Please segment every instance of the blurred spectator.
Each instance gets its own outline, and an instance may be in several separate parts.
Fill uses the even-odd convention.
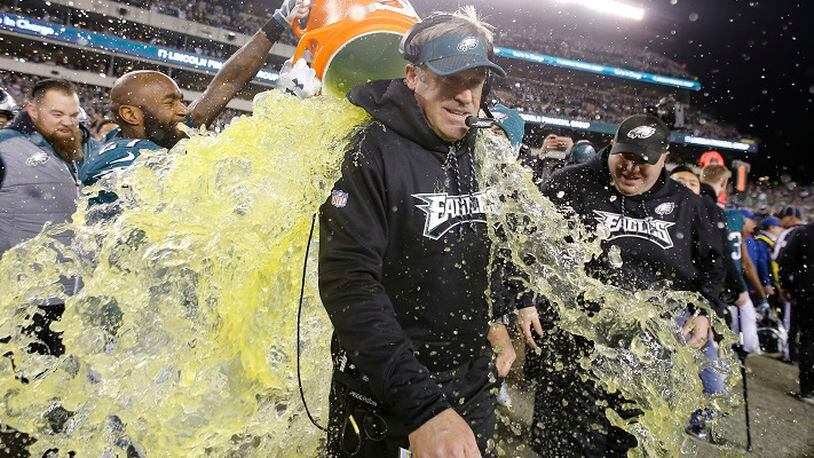
[[[793,362],[798,361],[799,353],[799,347],[797,341],[800,329],[800,324],[796,317],[800,313],[796,310],[801,306],[796,304],[791,293],[785,290],[785,282],[782,271],[778,277],[780,282],[779,284],[784,294],[782,295],[783,303],[783,323],[788,332],[788,338],[786,347],[784,349],[783,359],[787,362]],[[772,259],[780,265],[780,260],[787,245],[793,236],[795,231],[800,227],[801,221],[802,213],[797,207],[791,206],[787,206],[778,212],[778,216],[785,230],[778,235],[772,255]]]
[[[777,215],[780,219],[781,224],[785,228],[789,228],[793,227],[798,226],[802,223],[802,213],[800,209],[796,207],[792,206],[786,206]]]
[[[742,209],[741,212],[744,216],[743,237],[748,251],[749,257],[754,265],[763,291],[766,298],[772,294],[772,283],[771,281],[769,260],[762,258],[762,254],[757,241],[755,237],[758,226],[759,218],[748,209]],[[750,292],[753,302],[757,306],[760,313],[765,313],[768,303],[761,300],[760,295],[754,288],[750,286]]]
[[[521,162],[532,171],[534,182],[540,184],[555,172],[566,165],[566,153],[574,144],[573,138],[566,136],[560,136],[551,132],[544,139],[541,148],[532,148],[521,153]]]
[[[107,134],[118,127],[117,123],[109,119],[104,119],[95,125],[95,134],[98,141],[103,141]]]
[[[694,173],[692,169],[686,166],[681,165],[672,169],[670,173],[670,178],[674,179],[688,188],[693,191],[696,195],[700,195],[701,191],[701,183],[698,175]]]
[[[808,404],[814,405],[814,305],[813,301],[814,295],[814,225],[808,224],[795,230],[789,239],[787,245],[782,251],[778,260],[781,284],[793,304],[793,322],[796,322],[799,333],[799,380],[800,388],[799,399]]]
[[[757,248],[757,252],[756,263],[762,264],[757,270],[765,269],[769,274],[768,294],[773,297],[778,286],[777,275],[778,275],[776,262],[772,259],[772,255],[776,241],[784,229],[780,221],[776,217],[769,216],[762,220],[759,233],[755,237]]]
[[[16,102],[12,96],[4,89],[0,88],[0,128],[1,128],[14,117],[18,108]]]

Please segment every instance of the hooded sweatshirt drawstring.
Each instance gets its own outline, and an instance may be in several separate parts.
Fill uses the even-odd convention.
[[[461,178],[462,171],[461,171],[457,153],[460,147],[466,142],[466,137],[450,146],[448,152],[444,165],[445,169],[450,180],[454,180],[455,186],[455,191],[460,195],[472,195],[476,192],[474,156],[469,148],[464,148],[464,154],[468,156],[469,170],[466,190],[464,187]],[[471,231],[475,231],[475,221],[469,221],[467,225]]]
[[[456,144],[450,145],[444,166],[450,180],[454,180],[455,186],[455,192],[462,193],[462,187],[460,178],[460,174],[456,152],[457,152]]]
[[[624,228],[626,217],[626,200],[624,195],[620,193],[621,209],[621,220]],[[645,202],[643,199],[638,199],[639,205],[643,212],[645,218],[652,218]]]

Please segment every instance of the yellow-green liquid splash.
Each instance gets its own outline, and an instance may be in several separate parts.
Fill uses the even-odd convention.
[[[304,416],[296,381],[295,325],[304,253],[312,216],[335,182],[348,139],[368,116],[342,99],[323,97],[303,101],[274,91],[257,96],[253,116],[236,118],[221,134],[197,134],[171,151],[144,152],[133,167],[117,171],[85,191],[71,227],[77,236],[72,247],[60,247],[47,235],[62,228],[54,228],[7,253],[0,262],[0,337],[12,336],[10,343],[0,344],[0,354],[13,353],[14,366],[8,358],[0,358],[0,422],[39,439],[30,449],[35,457],[54,447],[83,456],[100,456],[107,451],[123,457],[128,446],[147,456],[315,456],[321,434]],[[319,419],[325,406],[330,367],[327,345],[330,327],[315,292],[316,261],[311,260],[306,291],[302,344],[305,390]],[[65,316],[51,328],[62,332],[67,354],[57,357],[32,355],[24,350],[31,340],[19,330],[29,324],[36,300],[59,295],[54,287],[42,287],[59,278],[58,272],[80,274],[85,286],[77,296],[66,298]],[[102,188],[115,191],[119,199],[112,204],[87,206]],[[49,419],[62,410],[72,413],[57,434]],[[74,262],[57,264],[53,247]]]
[[[721,320],[714,320],[716,330],[725,332],[725,338],[720,344],[722,355],[717,368],[726,377],[728,392],[712,396],[703,394],[699,371],[707,362],[700,351],[690,348],[678,337],[680,329],[674,318],[682,315],[688,303],[706,304],[698,294],[659,290],[632,292],[604,284],[586,274],[584,264],[601,253],[601,237],[588,232],[576,217],[558,213],[552,203],[540,193],[529,172],[520,165],[506,142],[490,135],[484,135],[476,148],[482,180],[491,187],[491,211],[487,212],[494,247],[493,256],[508,252],[527,279],[526,285],[530,290],[547,299],[555,306],[560,318],[558,325],[563,331],[594,341],[594,350],[581,364],[591,369],[592,377],[610,392],[617,391],[644,412],[634,420],[625,421],[608,408],[607,414],[611,423],[626,430],[637,438],[639,446],[630,453],[641,456],[678,456],[680,452],[691,453],[693,445],[683,430],[693,411],[701,407],[728,410],[735,404],[734,384],[738,382],[737,362],[729,348],[736,339]],[[589,315],[579,304],[596,303],[600,311]],[[564,415],[570,415],[566,406],[551,406]],[[563,192],[581,192],[576,182],[574,188]],[[555,449],[551,454],[574,453]]]
[[[39,439],[30,449],[36,457],[51,447],[83,456],[122,455],[131,447],[144,456],[316,456],[322,433],[310,424],[300,401],[296,378],[296,316],[303,258],[312,216],[335,182],[349,138],[367,121],[367,114],[343,100],[325,97],[303,101],[275,92],[258,95],[253,116],[238,118],[219,135],[200,133],[169,152],[144,153],[133,167],[117,171],[85,191],[73,224],[75,243],[62,248],[48,235],[64,229],[56,226],[4,255],[0,262],[0,337],[11,336],[10,342],[0,341],[0,355],[12,354],[14,359],[0,356],[0,422]],[[636,425],[612,417],[613,422],[638,436],[640,446],[635,453],[672,455],[685,444],[681,434],[689,414],[702,404],[725,405],[730,397],[704,398],[696,375],[702,356],[676,341],[674,317],[696,296],[652,291],[633,294],[604,285],[586,276],[582,264],[598,253],[599,243],[574,222],[570,226],[539,193],[504,142],[482,134],[477,152],[483,182],[495,190],[489,223],[514,229],[492,234],[496,247],[507,248],[529,278],[528,288],[549,298],[558,308],[563,329],[598,342],[588,363],[603,386],[618,390],[645,411]],[[316,262],[312,256],[307,276],[302,345],[304,391],[317,418],[323,419],[330,376],[329,339],[331,329],[315,292]],[[66,355],[59,357],[32,355],[25,350],[31,340],[20,329],[30,324],[36,301],[60,295],[54,283],[60,274],[81,275],[85,286],[78,295],[67,298],[65,315],[52,329],[63,332]],[[601,311],[591,318],[575,306],[578,295],[602,304]],[[88,205],[102,188],[117,192],[115,203]],[[733,372],[732,355],[725,355],[723,370]],[[58,263],[56,250],[73,262]],[[54,432],[54,417],[66,421]]]

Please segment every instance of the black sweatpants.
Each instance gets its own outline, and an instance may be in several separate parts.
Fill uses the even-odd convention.
[[[369,406],[349,396],[350,389],[335,379],[332,383],[329,401],[330,405],[327,448],[329,457],[342,457],[399,458],[399,448],[409,450],[409,431],[405,424],[391,411],[373,412]],[[476,437],[480,451],[484,457],[494,456],[487,449],[487,441],[493,437],[496,423],[495,410],[496,373],[491,356],[482,356],[451,373],[434,375],[434,379],[439,385],[452,406],[468,423]],[[361,434],[356,434],[348,419],[352,413]],[[377,437],[382,431],[386,431],[382,440],[372,440],[369,436]],[[358,452],[352,453],[358,448]]]
[[[787,329],[787,339],[789,362],[797,362],[799,359],[799,325],[798,320],[800,320],[798,309],[806,304],[802,304],[792,303],[789,309],[790,316],[789,323],[789,329]]]
[[[814,303],[795,303],[796,311],[794,316],[797,321],[799,332],[798,358],[799,374],[800,392],[802,396],[814,396]]]
[[[528,379],[533,381],[536,386],[533,419],[531,427],[531,446],[540,455],[546,457],[605,457],[626,456],[627,451],[637,445],[635,437],[618,427],[611,426],[605,415],[605,406],[612,408],[623,418],[630,419],[641,413],[637,410],[622,407],[629,403],[618,394],[607,394],[603,388],[596,385],[579,363],[580,358],[588,353],[593,344],[584,338],[554,329],[537,341],[543,352],[539,355],[527,350],[525,374]]]

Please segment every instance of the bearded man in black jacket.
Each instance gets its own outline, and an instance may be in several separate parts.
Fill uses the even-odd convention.
[[[402,41],[403,53],[408,62],[404,79],[371,82],[353,89],[348,97],[352,103],[365,109],[373,118],[344,162],[341,177],[320,212],[320,295],[335,329],[332,347],[334,370],[330,400],[328,447],[331,456],[396,457],[409,448],[414,457],[475,457],[485,453],[495,426],[494,375],[505,375],[515,357],[505,325],[493,323],[487,291],[490,246],[485,221],[485,191],[476,177],[474,157],[476,134],[465,125],[465,118],[478,114],[488,71],[505,77],[505,71],[489,60],[492,54],[492,32],[469,9],[453,14],[435,14],[410,30]],[[493,363],[492,347],[503,348]]]
[[[723,305],[719,300],[725,274],[720,229],[711,221],[701,199],[684,186],[668,178],[664,168],[667,157],[669,129],[659,118],[645,114],[628,117],[619,127],[612,145],[586,163],[566,168],[550,177],[542,186],[542,193],[564,211],[574,211],[590,230],[604,224],[611,235],[602,242],[603,256],[590,262],[587,268],[589,274],[607,283],[633,291],[647,289],[668,282],[671,289],[698,292],[711,303],[716,312],[723,313]],[[533,448],[543,456],[624,456],[628,450],[636,446],[635,438],[621,429],[610,425],[605,415],[605,407],[613,409],[624,418],[633,418],[638,412],[617,394],[609,394],[591,380],[578,361],[591,350],[592,342],[553,328],[539,340],[544,362],[536,394],[532,439]],[[689,345],[702,349],[711,337],[708,318],[701,314],[687,318],[683,331]],[[520,309],[519,326],[529,342],[532,327],[539,329],[539,317],[533,308]],[[610,262],[609,255],[611,246],[618,246],[623,261],[621,267]],[[556,321],[553,310],[541,310],[547,321]]]

